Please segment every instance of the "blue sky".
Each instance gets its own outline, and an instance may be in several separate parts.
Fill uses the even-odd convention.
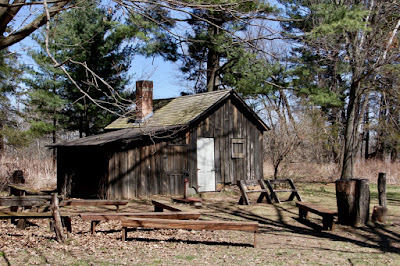
[[[175,97],[179,96],[181,91],[189,91],[192,89],[189,84],[182,79],[182,74],[179,69],[179,62],[176,63],[165,61],[160,57],[155,57],[147,58],[142,56],[136,55],[133,59],[129,73],[130,74],[133,88],[136,80],[152,80],[154,85],[154,90],[153,94],[155,99]],[[21,42],[11,47],[9,51],[20,51],[22,61],[26,64],[33,65],[34,63],[24,51],[25,49],[34,47],[38,45],[29,37]],[[20,22],[26,19],[27,11],[22,10],[18,14],[16,20]],[[276,5],[276,1],[272,0],[271,3]],[[185,28],[181,28],[180,31],[185,31]]]
[[[130,74],[133,75],[132,81],[141,80],[153,80],[153,96],[155,99],[175,97],[179,96],[181,92],[186,90],[186,87],[182,85],[179,78],[181,74],[178,63],[174,63],[165,61],[160,57],[148,58],[141,56],[135,56],[131,66]]]

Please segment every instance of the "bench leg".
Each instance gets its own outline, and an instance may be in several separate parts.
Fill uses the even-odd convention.
[[[257,244],[257,231],[255,231],[254,234],[254,240],[253,247],[256,248]]]
[[[267,203],[271,204],[272,202],[270,197],[268,193],[266,192],[261,192],[261,193],[258,199],[257,198],[257,203],[262,203],[263,198],[265,197],[265,198],[267,202]]]
[[[27,220],[23,218],[24,219],[18,219],[17,226],[18,229],[24,229],[26,228],[26,224]]]
[[[71,218],[69,217],[62,217],[62,223],[65,228],[66,228],[67,232],[67,237],[70,238],[71,236],[72,231],[72,227]]]
[[[244,196],[241,196],[238,202],[239,205],[243,205],[244,202],[243,197]]]
[[[94,235],[95,233],[96,227],[100,222],[101,221],[91,221],[91,234]]]
[[[127,228],[126,227],[122,227],[122,231],[121,229],[122,235],[122,241],[126,241],[127,235]]]
[[[308,211],[303,209],[299,208],[299,218],[303,220],[307,219],[308,217]]]
[[[326,230],[334,230],[334,217],[332,216],[323,216],[323,229]]]
[[[154,212],[163,212],[163,208],[158,206],[154,205]]]

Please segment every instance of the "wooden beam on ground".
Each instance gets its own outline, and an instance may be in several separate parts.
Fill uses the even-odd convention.
[[[171,219],[179,219],[177,220],[186,219],[199,219],[201,213],[178,212],[148,212],[144,213],[83,213],[79,214],[82,219],[86,221],[92,221],[96,220],[97,221],[120,220],[127,217],[144,218]]]
[[[91,231],[94,235],[96,226],[98,225],[100,221],[121,220],[128,217],[145,218],[169,219],[199,219],[200,213],[176,212],[148,212],[144,213],[83,213],[79,214],[81,218],[85,221],[91,221]]]
[[[92,199],[86,199],[82,200],[66,200],[62,202],[61,202],[60,206],[107,206],[112,205],[116,206],[117,210],[119,210],[119,206],[128,204],[128,201],[126,200],[110,200]]]
[[[29,218],[36,219],[40,219],[53,218],[52,213],[50,212],[17,212],[5,211],[1,211],[0,214],[0,219],[8,219],[13,218],[20,219],[24,218],[29,219]],[[69,215],[60,214],[62,218],[63,217],[68,217]]]
[[[222,221],[213,221],[191,220],[179,220],[159,219],[137,218],[124,218],[122,221],[122,240],[126,240],[126,231],[127,227],[143,228],[164,229],[175,229],[198,230],[232,230],[254,232],[254,246],[256,246],[256,234],[258,231],[258,222],[244,222]]]
[[[152,204],[154,205],[154,212],[163,212],[164,208],[165,209],[175,212],[179,212],[182,211],[181,209],[174,206],[172,205],[174,204],[164,201],[156,200],[152,200]]]

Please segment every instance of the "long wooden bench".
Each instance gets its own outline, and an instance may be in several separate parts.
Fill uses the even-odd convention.
[[[30,196],[12,196],[0,197],[0,206],[19,207],[23,207],[44,206],[50,206],[52,197],[51,195],[34,195]],[[58,196],[59,200],[63,200],[61,196]]]
[[[70,200],[65,200],[61,202],[59,206],[61,207],[66,206],[105,206],[109,205],[109,206],[113,205],[116,206],[118,212],[119,210],[119,206],[125,205],[129,204],[127,200],[111,200],[91,199],[72,199]]]
[[[0,214],[0,219],[53,219],[53,216],[51,212],[19,212],[5,211],[1,211]],[[72,231],[71,219],[69,215],[61,214],[60,215],[63,226],[65,227],[68,233],[71,233]]]
[[[254,239],[253,246],[256,247],[257,242],[258,222],[249,222],[215,221],[189,220],[180,220],[140,218],[124,218],[122,221],[122,240],[125,241],[127,237],[127,228],[131,227],[136,228],[168,229],[175,229],[198,230],[232,230],[254,232]]]
[[[34,215],[29,215],[24,212],[19,212],[27,209],[31,209],[34,207],[42,208],[43,207],[46,212],[50,208],[52,197],[51,195],[32,195],[28,196],[12,196],[0,197],[0,206],[4,206],[9,207],[10,211],[2,212],[4,219],[11,219],[11,222],[18,218],[17,228],[22,229],[26,228],[26,218],[36,218],[32,216]],[[21,217],[21,215],[17,215],[19,213],[25,213],[25,215],[30,217]],[[59,201],[63,199],[62,196],[58,196]],[[15,215],[12,215],[13,212]],[[34,212],[31,214],[35,214]]]
[[[307,219],[308,217],[308,212],[311,212],[318,215],[322,217],[323,223],[323,229],[326,230],[334,230],[334,218],[337,214],[337,212],[315,205],[311,203],[303,202],[296,202],[296,205],[299,209],[299,218],[302,219]]]
[[[81,218],[85,221],[91,221],[91,231],[93,235],[95,232],[95,228],[101,221],[120,220],[128,217],[145,218],[171,219],[176,219],[180,220],[185,219],[199,219],[201,213],[178,212],[148,212],[144,213],[83,213],[79,214]]]

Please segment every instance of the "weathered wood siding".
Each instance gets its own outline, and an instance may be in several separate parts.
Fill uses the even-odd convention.
[[[100,147],[58,147],[58,190],[71,197],[120,199],[125,199],[140,196],[149,196],[157,194],[170,195],[183,194],[183,174],[186,168],[189,172],[189,185],[197,188],[197,138],[214,138],[215,148],[215,171],[217,184],[235,184],[238,179],[257,179],[262,178],[263,169],[262,142],[262,130],[256,126],[256,122],[248,119],[247,111],[237,107],[236,101],[229,98],[210,111],[208,115],[181,134],[179,138],[171,139],[165,139],[141,140],[127,144],[117,142]],[[244,139],[245,146],[243,158],[232,158],[232,139]]]
[[[215,162],[216,180],[217,184],[235,184],[237,180],[244,179],[257,179],[262,178],[263,170],[263,156],[262,152],[263,142],[263,133],[255,124],[246,117],[245,110],[238,109],[234,101],[229,100],[218,106],[204,119],[195,127],[190,130],[188,166],[190,171],[190,186],[197,187],[197,164],[196,147],[197,139],[202,137],[209,138],[214,138],[215,144]],[[232,139],[245,139],[245,154],[243,158],[232,158]]]
[[[182,139],[182,143],[162,142],[148,144],[141,147],[134,147],[116,151],[110,149],[107,174],[104,178],[107,184],[107,198],[112,199],[118,199],[131,198],[139,196],[149,196],[157,194],[175,195],[183,193],[183,173],[187,166],[187,146]]]

